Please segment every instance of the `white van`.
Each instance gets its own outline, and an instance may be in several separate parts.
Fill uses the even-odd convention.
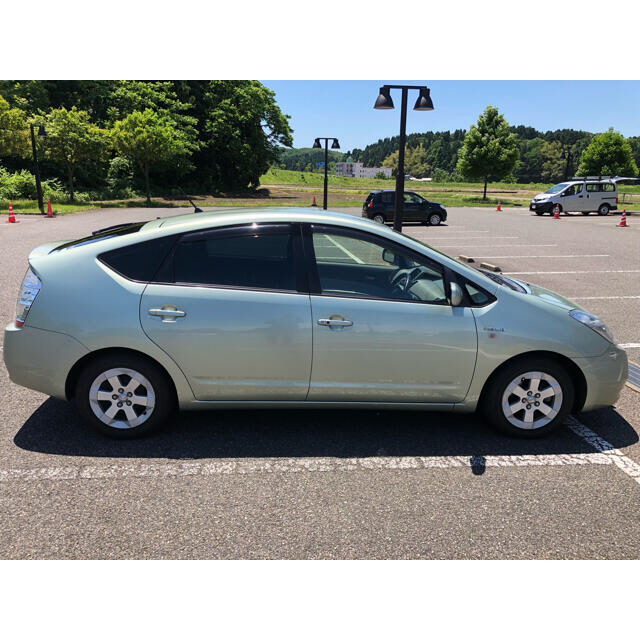
[[[617,209],[618,199],[618,191],[617,182],[621,180],[635,180],[631,178],[627,178],[603,176],[590,176],[586,177],[575,177],[568,181],[554,185],[545,192],[535,196],[530,204],[530,210],[539,215],[546,213],[552,214],[557,204],[560,212],[579,212],[585,215],[595,211],[600,215],[608,215],[610,211]]]

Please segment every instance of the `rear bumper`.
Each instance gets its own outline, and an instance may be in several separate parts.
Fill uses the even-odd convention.
[[[4,329],[4,360],[11,380],[16,384],[62,399],[66,399],[65,386],[68,374],[74,364],[89,352],[81,343],[68,335],[27,326],[18,329],[13,322]]]
[[[616,345],[611,345],[604,354],[598,357],[584,358],[575,358],[574,362],[581,368],[587,383],[587,394],[582,410],[587,411],[613,405],[618,399],[621,391],[627,381],[628,371],[628,359],[625,351]]]

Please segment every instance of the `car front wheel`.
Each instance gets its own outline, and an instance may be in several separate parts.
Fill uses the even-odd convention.
[[[122,355],[113,354],[102,357],[86,366],[79,376],[74,399],[79,412],[85,420],[95,428],[108,436],[116,438],[132,438],[145,435],[157,429],[166,422],[175,406],[173,391],[164,374],[159,368],[143,358],[132,354]]]
[[[562,424],[570,412],[574,401],[574,388],[569,376],[564,368],[552,360],[540,358],[525,358],[510,364],[496,375],[486,390],[483,400],[483,409],[486,419],[496,427],[509,435],[524,438],[533,438],[543,436]]]

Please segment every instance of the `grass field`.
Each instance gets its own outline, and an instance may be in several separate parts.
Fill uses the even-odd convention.
[[[323,193],[323,174],[319,172],[298,172],[271,168],[261,179],[261,187],[255,194],[201,195],[191,198],[201,207],[221,207],[310,206],[314,196],[321,206]],[[404,188],[419,193],[428,200],[439,202],[446,207],[477,206],[495,207],[499,201],[504,206],[528,207],[532,197],[548,188],[550,184],[522,184],[495,182],[488,185],[486,201],[482,199],[483,183],[442,183],[407,181]],[[369,191],[377,189],[395,189],[395,180],[352,178],[329,175],[328,184],[328,207],[340,207],[361,206]],[[59,215],[100,208],[146,207],[145,198],[123,200],[101,201],[79,204],[53,204],[54,212]],[[631,186],[620,184],[620,208],[640,208],[640,185]],[[184,199],[173,197],[154,197],[151,207],[188,207],[189,203]],[[38,214],[37,202],[33,201],[20,200],[12,202],[15,213],[23,214]],[[0,200],[0,213],[7,214],[8,203]]]

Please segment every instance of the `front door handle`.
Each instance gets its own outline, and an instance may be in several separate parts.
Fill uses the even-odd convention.
[[[326,326],[333,327],[331,326],[342,327],[347,327],[353,325],[353,321],[349,320],[332,318],[318,318],[317,324],[321,326]]]
[[[153,316],[157,316],[162,318],[162,322],[176,322],[177,318],[186,316],[186,311],[179,310],[174,307],[165,306],[162,308],[152,308],[148,310],[149,315]]]

